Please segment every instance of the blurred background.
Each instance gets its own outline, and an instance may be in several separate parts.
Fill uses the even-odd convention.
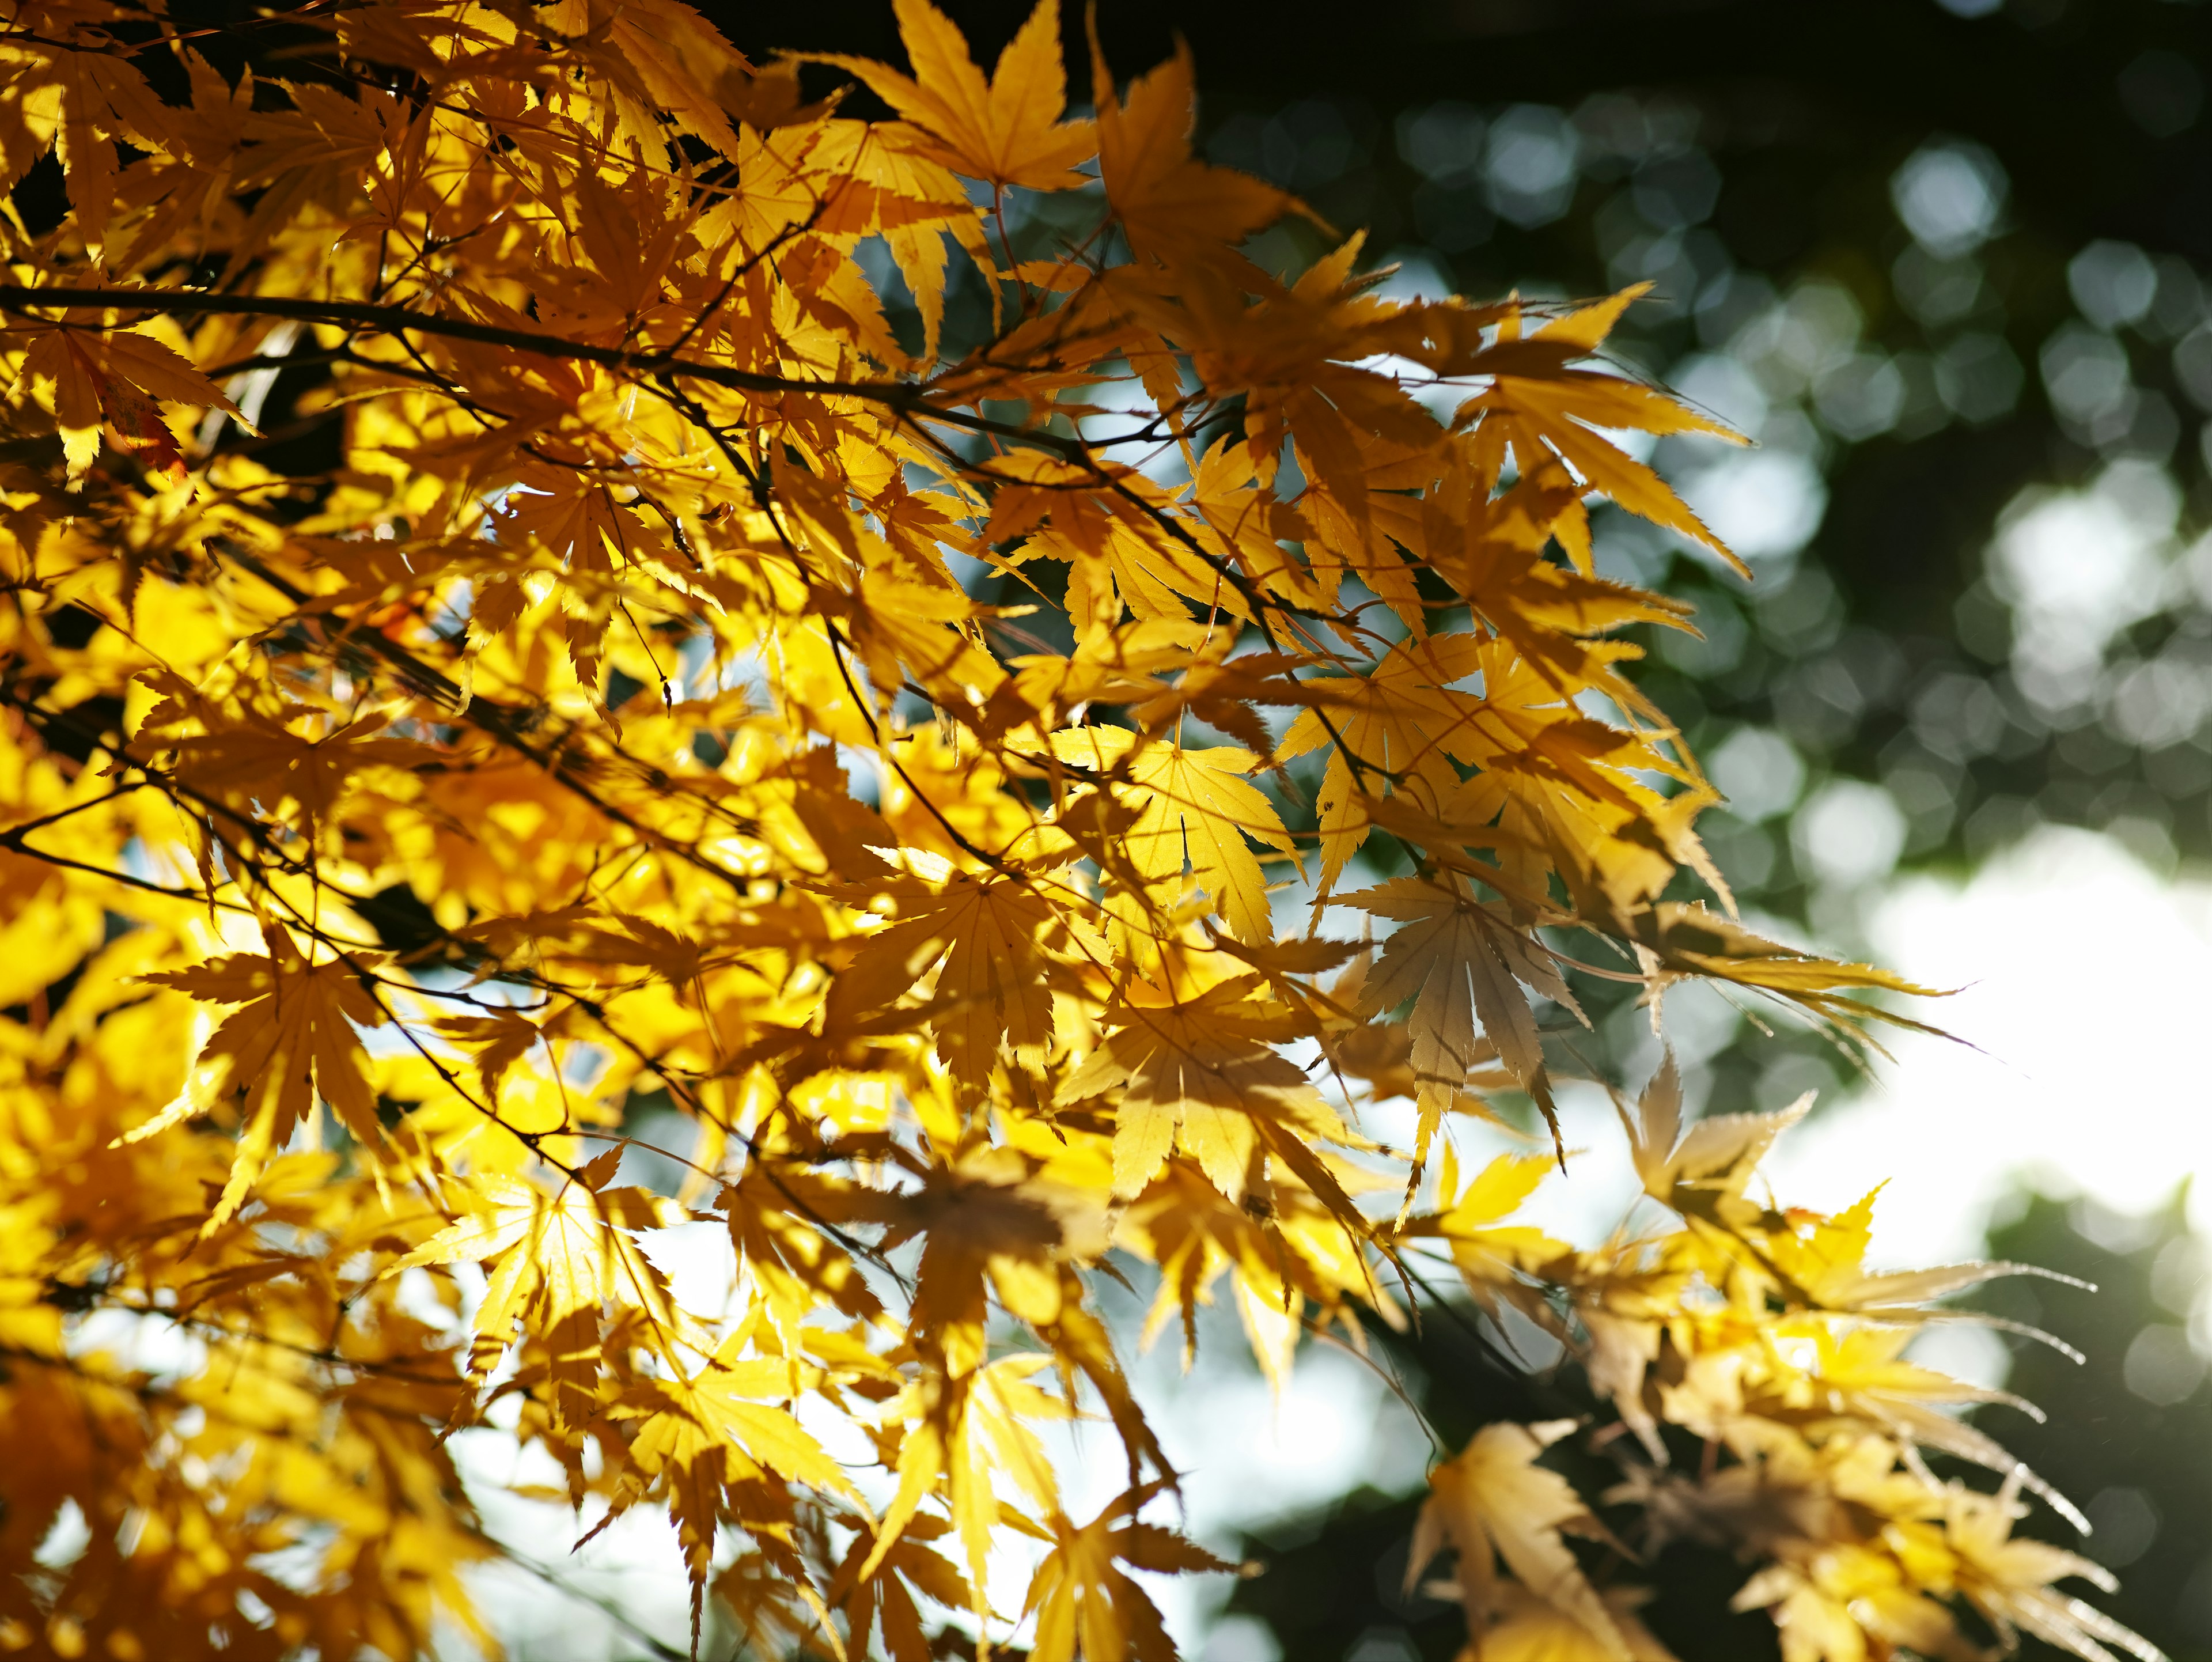
[[[1668,1015],[1694,1105],[1709,1113],[1778,1107],[1814,1088],[1822,1105],[1771,1168],[1785,1200],[1838,1208],[1893,1174],[1877,1214],[1876,1256],[1896,1265],[1989,1253],[2096,1282],[2094,1295],[2044,1281],[1994,1283],[1983,1307],[2063,1336],[2088,1359],[1960,1326],[1930,1336],[1942,1365],[2039,1402],[2050,1423],[1989,1409],[1989,1428],[2086,1507],[2098,1530],[2085,1549],[2123,1578],[2108,1608],[2179,1658],[2212,1656],[2212,1324],[2201,1238],[2212,1215],[2212,1080],[2197,1048],[2212,988],[2212,9],[2181,0],[1441,0],[1432,5],[1102,0],[1100,31],[1123,75],[1167,56],[1180,29],[1197,56],[1206,152],[1296,190],[1339,228],[1370,227],[1370,264],[1395,265],[1397,291],[1588,296],[1649,281],[1617,349],[1758,441],[1751,450],[1660,445],[1652,459],[1755,569],[1749,585],[1651,529],[1617,517],[1597,538],[1612,571],[1694,599],[1705,639],[1660,638],[1642,677],[1732,801],[1701,823],[1748,914],[1783,938],[1861,953],[1961,995],[1934,1015],[1975,1048],[1910,1039],[1870,1078],[1809,1033],[1764,1033],[1718,997],[1671,996]],[[1146,1373],[1191,1476],[1192,1526],[1270,1568],[1173,1606],[1177,1633],[1213,1662],[1411,1662],[1457,1648],[1456,1613],[1395,1592],[1430,1446],[1372,1369],[1323,1352],[1279,1399],[1250,1371],[1231,1323],[1188,1379],[1156,1355]],[[1443,1321],[1386,1358],[1441,1428],[1545,1408]],[[812,10],[706,6],[749,52],[792,46],[901,58],[888,3]],[[1592,1154],[1540,1202],[1546,1223],[1589,1238],[1626,1205],[1601,1095],[1584,1091],[1568,1108]],[[1594,1075],[1638,1084],[1655,1059],[1641,1011],[1605,1011],[1571,1059]],[[1692,1635],[1698,1661],[1777,1655],[1771,1626],[1759,1615]],[[948,0],[987,63],[1023,19],[1027,0]],[[1685,1560],[1660,1578],[1715,1609],[1743,1572]],[[556,1656],[580,1630],[519,1622],[518,1649]],[[1294,227],[1271,257],[1297,265],[1322,246]],[[1068,7],[1071,63],[1082,63],[1080,7]],[[2047,1511],[2030,1531],[2079,1545]]]

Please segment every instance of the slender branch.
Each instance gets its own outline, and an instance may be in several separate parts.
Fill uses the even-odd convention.
[[[562,1595],[592,1608],[627,1633],[634,1641],[647,1647],[658,1662],[688,1662],[690,1653],[670,1645],[639,1624],[619,1604],[572,1584],[550,1568],[480,1528],[473,1533],[504,1559]]]
[[[757,394],[850,398],[881,404],[908,417],[1022,440],[1073,458],[1088,453],[1086,441],[998,421],[931,402],[927,386],[897,380],[817,380],[790,378],[675,356],[667,351],[638,351],[574,341],[559,336],[418,313],[400,306],[278,296],[243,296],[206,291],[161,289],[59,289],[0,283],[0,309],[24,317],[59,308],[274,317],[400,336],[412,332],[503,348],[557,361],[580,362],[646,375],[674,375]]]

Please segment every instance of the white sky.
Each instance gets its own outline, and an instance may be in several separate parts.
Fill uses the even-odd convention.
[[[1887,1176],[1892,1181],[1877,1208],[1877,1250],[1894,1261],[1935,1261],[1974,1251],[1990,1208],[2016,1173],[2134,1212],[2164,1201],[2184,1178],[2196,1174],[2191,1221],[2200,1232],[2212,1222],[2212,1081],[2200,1050],[2212,1001],[2212,884],[2154,874],[2111,838],[2047,827],[1960,886],[1920,877],[1902,881],[1875,911],[1870,936],[1883,963],[1925,983],[1963,989],[1925,1013],[1973,1047],[1906,1034],[1881,1086],[1843,1112],[1793,1132],[1770,1166],[1778,1188],[1791,1202],[1839,1208]]]

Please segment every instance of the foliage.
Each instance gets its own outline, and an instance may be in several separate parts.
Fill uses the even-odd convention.
[[[1662,441],[1652,459],[1748,557],[1751,586],[1636,526],[1598,520],[1601,569],[1695,602],[1705,639],[1656,630],[1638,679],[1736,800],[1698,824],[1741,903],[1848,947],[1889,861],[1956,872],[2050,821],[2108,829],[2154,868],[2207,857],[2212,730],[2205,720],[2207,478],[2197,438],[2208,398],[2204,222],[2174,211],[2197,186],[2211,126],[2174,133],[2132,94],[2147,70],[2203,60],[2202,18],[2149,0],[1992,8],[1969,20],[1926,0],[1681,14],[1638,0],[1607,0],[1593,14],[1471,4],[1413,45],[1410,20],[1332,32],[1316,8],[1255,40],[1230,14],[1187,21],[1205,71],[1207,155],[1291,186],[1334,222],[1370,227],[1370,247],[1462,292],[1583,293],[1653,281],[1607,345],[1759,439],[1755,452]],[[1849,1077],[1816,1041],[1765,1038],[1711,1001],[1677,1037],[1690,1099],[1728,1112]],[[2031,82],[2081,116],[2063,146],[2014,89]],[[1583,1003],[1601,1038],[1632,1044],[1638,1023],[1594,988]],[[839,35],[863,39],[865,9]]]
[[[1726,551],[1613,433],[1732,435],[1601,356],[1632,291],[1575,307],[1383,298],[1353,236],[1293,278],[1255,265],[1246,239],[1305,206],[1270,185],[1194,159],[1187,56],[1119,88],[1093,43],[1091,117],[1070,119],[1052,0],[986,76],[928,0],[898,5],[913,72],[835,58],[899,113],[872,125],[805,100],[799,60],[749,63],[675,0],[377,3],[267,18],[259,67],[227,78],[190,31],[129,4],[8,7],[4,182],[60,167],[68,212],[9,224],[4,813],[6,1418],[25,1454],[7,1482],[4,1643],[61,1655],[419,1653],[441,1616],[475,1622],[462,1570],[495,1555],[445,1453],[447,1431],[495,1422],[554,1463],[580,1515],[665,1511],[692,1577],[756,1647],[916,1658],[1028,1629],[1037,1658],[1158,1658],[1169,1641],[1133,1569],[1203,1573],[1221,1564],[1143,1512],[1175,1485],[1092,1289],[1151,1263],[1156,1330],[1230,1288],[1261,1365],[1280,1377],[1304,1331],[1402,1322],[1425,1255],[1583,1355],[1600,1422],[1494,1422],[1439,1470],[1415,1558],[1446,1552],[1477,1648],[1618,1659],[1665,1653],[1636,1616],[1636,1553],[1594,1507],[1734,1549],[1796,1659],[1975,1653],[1953,1609],[2104,1654],[2141,1641],[2050,1585],[2094,1566],[2008,1536],[2031,1474],[1942,1409],[1978,1394],[1898,1358],[1931,1300],[1996,1269],[1864,1272],[1869,1202],[1831,1220],[1751,1200],[1753,1169],[1792,1112],[1682,1127],[1671,1067],[1624,1118],[1646,1190],[1678,1223],[1581,1251],[1505,1221],[1563,1148],[1506,1156],[1462,1183],[1457,1132],[1554,1104],[1540,1009],[1577,1014],[1567,972],[1634,982],[1660,1024],[1669,985],[1703,977],[1862,1044],[1894,977],[1781,947],[1744,928],[1692,823],[1717,794],[1627,673],[1629,625],[1690,628],[1681,605],[1596,575],[1586,497]],[[1079,1415],[1110,1424],[1127,1488],[1088,1522],[1066,1517],[1048,1436]],[[697,1224],[726,1231],[742,1269],[717,1308],[678,1295],[666,1265]],[[989,338],[950,345],[942,305],[956,255],[991,296]],[[1994,1496],[1933,1476],[1923,1446],[2009,1473]],[[1363,1135],[1359,1108],[1414,1099],[1410,1150]],[[92,1543],[65,1564],[36,1555],[70,1505]],[[1571,1446],[1617,1468],[1597,1493],[1546,1463]],[[1020,605],[973,599],[975,562],[1019,586]],[[921,324],[902,338],[882,305],[896,280]],[[1025,1593],[996,1553],[1036,1544]]]

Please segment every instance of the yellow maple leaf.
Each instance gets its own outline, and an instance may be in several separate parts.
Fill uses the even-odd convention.
[[[162,400],[216,409],[243,420],[234,404],[191,362],[157,339],[128,331],[103,334],[79,328],[53,328],[38,332],[25,354],[20,374],[24,383],[44,383],[49,389],[71,478],[84,474],[97,454],[103,423],[125,453],[140,453],[149,466],[179,483],[187,466],[156,405]]]
[[[1121,1023],[1062,1085],[1057,1099],[1063,1106],[1114,1093],[1115,1121],[1113,1194],[1122,1199],[1140,1194],[1178,1147],[1194,1160],[1221,1193],[1241,1198],[1255,1176],[1255,1161],[1265,1154],[1291,1161],[1300,1175],[1334,1199],[1342,1191],[1316,1160],[1303,1138],[1316,1137],[1346,1144],[1359,1143],[1302,1072],[1268,1046],[1236,1032],[1234,1008],[1215,997],[1196,1005],[1132,1004],[1121,1011]]]
[[[1103,960],[1107,950],[1070,910],[1062,910],[1020,874],[970,874],[907,856],[915,872],[867,891],[870,905],[888,902],[898,907],[895,919],[866,935],[865,944],[839,978],[838,999],[868,1011],[891,1005],[934,971],[935,989],[930,1006],[939,1057],[964,1081],[979,1087],[987,1081],[1003,1050],[1025,1067],[1041,1063],[1054,1038],[1053,981],[1057,963],[1068,959]]]
[[[1066,77],[1060,52],[1058,0],[1042,0],[1004,51],[988,84],[957,27],[929,0],[895,0],[899,27],[915,71],[911,78],[871,59],[832,55],[823,59],[851,70],[933,142],[938,158],[963,174],[996,185],[1047,190],[1078,188],[1090,181],[1073,169],[1096,152],[1096,134],[1091,121],[1064,121]]]
[[[1417,1523],[1405,1581],[1410,1592],[1438,1552],[1448,1546],[1456,1554],[1458,1596],[1477,1616],[1486,1616],[1499,1599],[1496,1563],[1502,1559],[1523,1589],[1581,1628],[1588,1643],[1609,1662],[1634,1662],[1614,1614],[1588,1580],[1562,1537],[1562,1531],[1602,1533],[1587,1505],[1564,1476],[1534,1464],[1546,1447],[1575,1428],[1571,1421],[1526,1426],[1505,1422],[1483,1427],[1458,1456],[1431,1473],[1431,1491]]]
[[[1447,1142],[1439,1176],[1439,1211],[1408,1220],[1397,1232],[1402,1239],[1441,1239],[1446,1245],[1473,1297],[1496,1316],[1501,1293],[1518,1287],[1519,1278],[1571,1250],[1534,1226],[1504,1223],[1553,1169],[1553,1160],[1545,1155],[1499,1154],[1461,1187],[1456,1151]]]
[[[1087,1662],[1172,1662],[1176,1653],[1148,1595],[1120,1567],[1182,1573],[1232,1568],[1170,1530],[1133,1520],[1134,1515],[1158,1488],[1156,1484],[1132,1489],[1107,1506],[1090,1523],[1079,1526],[1059,1516],[1054,1519],[1054,1545],[1040,1565],[1028,1591],[1024,1614],[1036,1616],[1036,1636],[1030,1654],[1035,1662],[1072,1662],[1079,1653]]]
[[[592,1318],[608,1304],[640,1310],[672,1336],[681,1321],[661,1271],[636,1246],[634,1232],[685,1221],[682,1208],[641,1189],[604,1187],[622,1154],[619,1146],[597,1159],[550,1195],[532,1183],[493,1175],[479,1176],[464,1192],[467,1213],[389,1265],[386,1276],[421,1266],[496,1260],[473,1322],[472,1374],[480,1380],[514,1343],[517,1324],[527,1320],[556,1325],[579,1317]],[[584,1341],[590,1373],[597,1373],[596,1332]]]
[[[181,990],[207,1002],[239,1005],[217,1027],[198,1055],[189,1088],[169,1109],[129,1133],[124,1142],[142,1142],[196,1113],[210,1112],[239,1099],[242,1130],[229,1177],[202,1231],[211,1234],[239,1210],[270,1154],[283,1148],[319,1099],[328,1100],[364,1153],[372,1153],[382,1138],[364,1052],[355,1028],[383,1025],[386,1014],[362,987],[362,964],[337,960],[312,965],[283,931],[270,931],[268,955],[233,954],[185,970],[150,973],[144,979]]]
[[[1240,938],[1255,942],[1271,940],[1273,932],[1264,876],[1247,840],[1283,855],[1295,849],[1273,803],[1248,780],[1260,758],[1237,746],[1188,747],[1147,741],[1124,728],[1084,727],[1052,734],[1053,756],[1083,770],[1080,777],[1105,785],[1138,813],[1123,839],[1127,854],[1138,872],[1150,882],[1166,883],[1188,873]]]
[[[1110,204],[1139,257],[1217,261],[1245,235],[1303,206],[1287,193],[1249,174],[1199,161],[1192,155],[1191,137],[1196,122],[1194,68],[1188,47],[1179,41],[1176,56],[1130,84],[1126,99],[1118,94],[1096,35],[1094,21],[1091,46],[1101,174]]]
[[[1517,1083],[1535,1099],[1557,1141],[1558,1121],[1535,1020],[1522,983],[1581,1015],[1557,968],[1529,935],[1474,897],[1463,880],[1452,878],[1443,886],[1416,878],[1405,878],[1343,898],[1345,904],[1402,922],[1361,988],[1362,1014],[1386,1011],[1412,999],[1413,1058],[1422,1116],[1416,1159],[1423,1157],[1440,1115],[1458,1105],[1470,1072],[1488,1056],[1477,1049],[1478,1027]]]
[[[1300,693],[1312,703],[1293,720],[1280,742],[1276,759],[1281,762],[1328,745],[1330,752],[1318,801],[1322,854],[1320,892],[1326,896],[1371,828],[1372,818],[1361,799],[1410,792],[1421,807],[1433,813],[1457,792],[1462,779],[1452,760],[1473,761],[1471,724],[1479,713],[1480,702],[1455,686],[1480,669],[1479,642],[1467,636],[1398,642],[1365,676],[1320,676],[1301,683]]]
[[[1040,1511],[1058,1512],[1058,1481],[1033,1422],[1072,1418],[1072,1406],[1030,1382],[1050,1358],[1016,1354],[955,1376],[927,1371],[882,1410],[886,1420],[908,1420],[895,1465],[899,1487],[876,1526],[873,1542],[856,1574],[870,1578],[888,1561],[925,1497],[939,1488],[968,1562],[972,1597],[978,1617],[987,1614],[987,1562],[994,1531],[1005,1513],[992,1475],[1001,1471]]]
[[[1994,1495],[1978,1494],[1954,1484],[1945,1494],[1946,1543],[1959,1557],[1959,1589],[2002,1630],[2014,1627],[2094,1662],[2111,1662],[2106,1645],[2115,1645],[2145,1662],[2166,1662],[2157,1647],[2078,1598],[2055,1592],[2051,1583],[2075,1576],[2111,1592],[2118,1586],[2106,1570],[2075,1554],[2039,1542],[2012,1538],[2012,1524],[2026,1512],[2016,1498],[2022,1477],[2016,1470]]]
[[[1809,1112],[1814,1093],[1808,1093],[1788,1107],[1771,1113],[1712,1116],[1682,1130],[1680,1075],[1670,1050],[1641,1095],[1637,1117],[1632,1119],[1625,1105],[1616,1105],[1631,1142],[1633,1164],[1647,1193],[1686,1215],[1732,1229],[1759,1210],[1745,1196],[1758,1166],[1778,1136]]]

